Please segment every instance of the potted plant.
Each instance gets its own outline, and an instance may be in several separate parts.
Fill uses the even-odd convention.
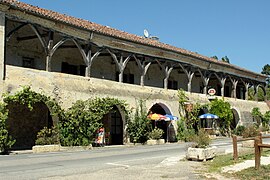
[[[147,144],[150,145],[160,144],[164,144],[165,142],[165,140],[160,138],[162,137],[162,136],[164,132],[163,131],[163,130],[156,127],[148,134],[148,136],[149,140],[147,140]]]
[[[191,147],[189,147],[186,154],[186,158],[189,160],[203,160],[212,159],[216,154],[216,148],[215,146],[211,147],[209,146],[211,141],[209,134],[202,129],[201,128],[198,132],[198,134],[194,135],[193,139],[194,143]]]

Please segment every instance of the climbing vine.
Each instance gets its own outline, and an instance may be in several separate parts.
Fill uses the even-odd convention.
[[[59,104],[55,101],[57,100],[51,98],[47,96],[36,92],[32,90],[30,86],[23,86],[23,89],[15,94],[14,95],[8,94],[7,93],[3,95],[3,100],[6,104],[13,103],[17,103],[22,105],[26,105],[30,111],[32,111],[35,104],[38,103],[42,102],[49,108],[51,116],[59,116],[59,119],[62,115],[63,117],[63,111]]]
[[[7,150],[12,147],[12,146],[15,142],[15,141],[9,134],[6,126],[6,122],[8,115],[8,111],[5,104],[1,103],[0,106],[0,153],[7,153]]]
[[[8,131],[6,125],[6,121],[8,117],[8,104],[18,104],[25,105],[31,112],[33,109],[35,104],[38,103],[44,103],[49,109],[51,116],[57,116],[59,120],[63,119],[64,117],[64,111],[57,102],[53,99],[45,95],[36,92],[32,90],[30,86],[24,86],[20,92],[19,90],[16,94],[11,94],[7,93],[3,94],[3,98],[4,104],[0,105],[1,109],[0,118],[1,119],[0,126],[0,136],[1,140],[0,141],[1,151],[5,151],[10,148],[16,142],[8,135]],[[6,110],[7,112],[4,111]]]
[[[96,130],[102,126],[102,118],[108,113],[116,106],[125,112],[126,120],[128,121],[130,111],[128,110],[128,106],[125,101],[120,100],[113,98],[99,98],[89,99],[85,101],[80,100],[73,104],[73,106],[65,111],[61,108],[59,104],[53,99],[45,95],[38,93],[34,92],[29,86],[25,86],[22,90],[14,94],[3,94],[3,102],[4,100],[3,109],[0,104],[0,146],[2,151],[2,147],[9,148],[15,143],[10,137],[6,128],[6,124],[5,122],[8,116],[7,112],[4,111],[4,107],[5,109],[9,103],[16,103],[26,105],[31,112],[35,104],[41,102],[45,104],[49,109],[52,116],[57,116],[59,120],[57,125],[61,144],[69,146],[82,145],[88,145],[92,143],[95,136]],[[45,138],[44,142],[47,140]]]
[[[61,138],[61,144],[68,146],[75,146],[79,145],[86,146],[92,143],[95,137],[96,130],[102,126],[102,122],[101,121],[104,116],[112,110],[114,106],[120,107],[124,111],[127,119],[129,113],[127,105],[125,101],[117,100],[119,99],[112,98],[106,97],[108,98],[99,98],[89,99],[85,101],[80,100],[73,104],[73,106],[66,111],[65,116],[63,120],[59,122]]]

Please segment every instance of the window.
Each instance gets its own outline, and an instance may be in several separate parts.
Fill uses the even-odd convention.
[[[178,88],[178,82],[174,80],[168,80],[168,89],[172,89],[177,90]]]
[[[123,76],[123,83],[135,84],[134,83],[134,74],[128,74],[124,73]],[[115,78],[116,76],[115,80],[118,81],[119,81],[119,72],[116,72],[116,74]]]
[[[24,57],[22,59],[22,66],[28,68],[34,68],[34,58]]]

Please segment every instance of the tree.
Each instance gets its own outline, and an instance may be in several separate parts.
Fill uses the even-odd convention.
[[[221,58],[221,61],[225,62],[230,63],[230,61],[228,57],[226,56],[225,56]]]
[[[212,56],[211,58],[218,60],[218,57],[216,56]]]
[[[270,76],[269,78],[270,74],[270,65],[268,64],[266,64],[262,69],[261,75],[262,74],[268,75],[268,78],[266,79],[268,86],[269,89],[270,87]]]
[[[233,119],[233,114],[231,109],[231,105],[227,102],[226,102],[222,99],[215,99],[213,100],[212,100],[209,106],[210,108],[209,112],[218,116],[220,121],[220,127],[221,133],[225,134],[230,132],[230,126]]]

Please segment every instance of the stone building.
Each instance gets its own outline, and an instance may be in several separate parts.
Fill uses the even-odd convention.
[[[105,97],[113,97],[125,100],[130,106],[135,108],[138,99],[146,99],[147,109],[157,113],[179,116],[178,107],[177,89],[183,88],[187,92],[191,102],[198,102],[205,103],[209,102],[207,92],[209,88],[215,88],[217,97],[224,97],[232,105],[235,118],[235,125],[252,123],[250,112],[253,107],[258,107],[264,112],[270,109],[265,102],[248,101],[248,92],[250,87],[254,87],[256,98],[259,87],[263,90],[266,98],[266,76],[186,50],[163,43],[156,39],[142,37],[91,22],[37,7],[14,0],[1,0],[0,5],[0,71],[1,85],[0,92],[16,92],[23,85],[30,85],[35,91],[44,93],[57,99],[64,108],[70,107],[75,101],[80,99],[84,100],[94,96]],[[126,122],[120,111],[116,114],[107,116],[114,129],[112,133],[117,139],[112,140],[112,144],[122,144],[126,142],[124,138]],[[51,124],[51,118],[46,107],[39,105],[37,112],[30,119],[38,119],[42,125]],[[28,128],[20,138],[25,139],[31,128],[28,123]],[[28,121],[20,115],[21,122]],[[20,118],[15,115],[13,119]],[[37,127],[33,121],[33,126]]]

